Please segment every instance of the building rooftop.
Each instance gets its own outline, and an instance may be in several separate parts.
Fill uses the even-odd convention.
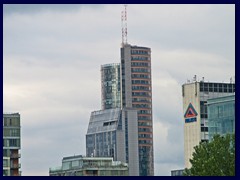
[[[104,64],[100,66],[103,68],[115,66],[120,66],[120,63],[112,63],[108,64]]]
[[[235,84],[235,78],[232,78],[232,76],[229,80],[229,82],[223,82],[225,81],[220,82],[216,82],[210,81],[212,82],[207,81],[206,82],[204,77],[200,78],[202,79],[200,81],[195,74],[194,77],[191,79],[187,79],[187,83],[186,81],[183,85],[188,84],[192,84],[197,82],[198,83],[215,83],[220,84],[218,83],[225,84]]]

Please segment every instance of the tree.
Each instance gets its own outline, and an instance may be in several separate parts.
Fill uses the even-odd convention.
[[[198,146],[194,147],[195,151],[193,154],[193,158],[189,160],[193,166],[189,169],[185,169],[183,175],[186,176],[235,176],[235,136],[234,134],[232,135],[228,134],[224,136],[216,135],[214,136],[212,141],[208,142],[201,142]]]

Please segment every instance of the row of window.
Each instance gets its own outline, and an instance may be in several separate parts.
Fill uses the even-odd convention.
[[[201,127],[201,132],[208,132],[208,127]]]
[[[150,57],[142,56],[131,56],[131,60],[150,60]]]
[[[132,78],[139,78],[150,79],[150,75],[142,74],[132,74]]]
[[[3,146],[6,147],[20,147],[20,139],[4,139],[3,142]]]
[[[94,140],[97,140],[96,143],[99,139],[101,141],[105,141],[104,142],[108,140],[109,142],[111,139],[111,137],[113,142],[116,138],[116,132],[112,131],[114,132],[111,131],[111,132],[98,133],[93,135],[87,135],[87,144],[90,143],[92,143],[96,141]]]
[[[150,91],[152,89],[150,87],[144,86],[132,86],[132,90],[139,90]]]
[[[6,126],[20,126],[20,118],[4,118],[3,125]]]
[[[150,52],[145,50],[131,50],[131,54],[150,54]]]
[[[131,65],[134,66],[141,66],[146,67],[150,66],[150,63],[140,62],[132,62]]]
[[[110,81],[104,81],[102,84],[104,87],[116,87],[116,86],[120,86],[120,80],[116,80],[116,81],[110,80]],[[116,82],[116,81],[118,81]]]
[[[132,84],[150,84],[150,81],[146,80],[132,80]]]
[[[150,72],[152,71],[148,68],[131,68],[131,71],[134,72],[142,72],[145,73]]]
[[[104,80],[104,82],[109,81],[116,81],[114,82],[119,81],[120,77],[121,76],[116,75],[118,76],[113,75],[110,75],[102,77],[102,80]]]
[[[3,133],[4,137],[20,137],[20,129],[7,129],[5,127]]]
[[[151,105],[149,104],[133,104],[132,107],[135,108],[151,108]]]
[[[151,120],[151,116],[138,116],[138,120]]]
[[[138,128],[138,131],[141,132],[152,132],[152,129],[150,128]]]
[[[215,83],[205,83],[201,82],[200,85],[200,92],[224,92],[228,93],[227,92],[231,93],[235,92],[235,84],[231,84]]]
[[[135,102],[151,102],[151,99],[147,98],[142,98],[144,97],[140,98],[133,98],[132,101]]]
[[[151,114],[152,113],[151,110],[138,110],[138,114]]]
[[[105,99],[110,99],[108,100],[112,99],[115,100],[119,99],[120,101],[120,92],[114,93],[117,91],[109,92],[108,90],[108,94],[106,91],[103,95],[104,100]]]
[[[152,134],[139,134],[138,137],[141,138],[152,138],[153,137]]]
[[[202,87],[203,88],[207,87],[212,88],[210,87],[219,88],[230,88],[228,89],[232,88],[235,88],[235,84],[228,83],[230,84],[222,83],[208,83],[200,82],[200,89]]]
[[[152,144],[152,140],[139,140],[139,144]]]
[[[138,126],[152,126],[152,122],[138,122]]]
[[[151,93],[145,92],[132,92],[132,96],[145,96],[150,97],[151,95]]]

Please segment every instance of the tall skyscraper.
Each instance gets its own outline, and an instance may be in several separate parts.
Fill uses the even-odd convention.
[[[121,106],[121,95],[120,76],[120,64],[118,63],[115,63],[111,64],[106,64],[101,66],[101,81],[102,103],[102,109],[120,108]]]
[[[121,52],[121,84],[122,88],[121,90],[122,96],[122,108],[133,108],[137,109],[138,113],[138,138],[139,160],[139,170],[140,176],[150,176],[154,175],[154,168],[153,145],[153,139],[152,116],[152,96],[151,73],[151,49],[147,47],[133,46],[126,43],[122,43]]]
[[[21,146],[21,142],[20,123],[20,114],[18,113],[12,113],[8,114],[3,114],[3,176],[20,176],[21,172],[19,171],[20,167],[20,165],[19,161],[20,155],[19,151]]]
[[[222,83],[204,82],[203,80],[199,82],[196,81],[196,75],[194,81],[189,83],[183,84],[182,89],[183,102],[184,124],[184,142],[185,164],[185,168],[190,168],[191,166],[190,160],[194,151],[194,147],[198,145],[202,141],[209,141],[208,127],[208,123],[207,100],[213,98],[234,94],[235,90],[235,84],[231,83]]]

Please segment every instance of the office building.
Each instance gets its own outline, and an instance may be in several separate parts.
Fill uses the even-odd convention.
[[[86,138],[86,155],[89,157],[111,157],[115,160],[123,162],[128,163],[129,169],[129,176],[139,176],[138,159],[138,141],[137,130],[138,132],[137,125],[137,111],[133,109],[129,108],[122,108],[124,109],[117,108],[114,109],[109,109],[97,111],[92,112],[90,119],[87,133]]]
[[[101,81],[102,103],[102,110],[107,109],[116,108],[120,108],[121,106],[121,95],[120,76],[120,64],[116,63],[114,64],[106,64],[101,66]]]
[[[208,115],[208,122],[209,140],[213,140],[212,139],[215,134],[225,135],[228,134],[232,134],[235,133],[235,95],[229,95],[231,96],[226,96],[208,99],[207,101]]]
[[[198,145],[202,141],[208,141],[209,137],[208,126],[208,122],[207,99],[225,96],[234,94],[235,90],[235,84],[231,83],[224,83],[204,82],[204,80],[200,81],[201,82],[196,81],[196,75],[192,81],[182,85],[183,106],[184,120],[185,121],[184,126],[184,142],[185,164],[186,169],[191,167],[190,160],[194,151],[194,147]]]
[[[62,166],[58,167],[50,168],[49,171],[49,175],[52,176],[127,176],[128,174],[128,165],[119,161],[113,161],[113,158],[109,157],[84,157],[80,155],[75,156],[65,157],[64,157],[62,161]]]
[[[20,176],[21,172],[19,171],[20,167],[20,161],[19,163],[21,142],[20,123],[20,114],[18,113],[8,113],[10,114],[5,113],[4,115],[3,113],[3,176]]]

